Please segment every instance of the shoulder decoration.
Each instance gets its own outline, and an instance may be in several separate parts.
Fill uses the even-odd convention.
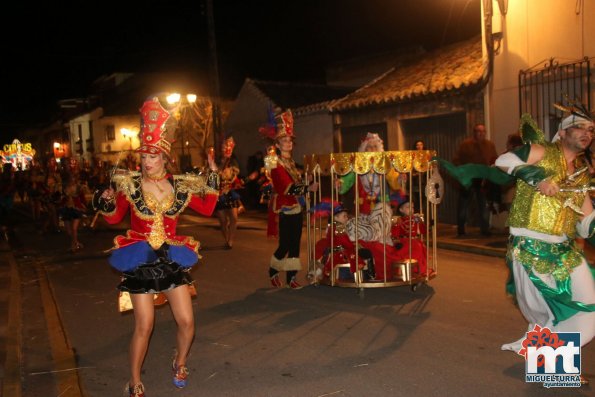
[[[140,172],[132,171],[114,175],[112,179],[118,192],[122,192],[126,197],[129,202],[136,213],[141,219],[146,219],[154,214],[152,212],[146,204],[142,192],[142,186],[141,184],[142,176]]]
[[[276,154],[274,155],[269,155],[264,158],[264,164],[267,171],[269,172],[273,169],[277,167],[278,157]]]
[[[196,195],[203,196],[206,194],[219,194],[219,192],[208,185],[206,176],[188,173],[180,175],[174,175],[175,190],[184,193],[190,193]]]
[[[112,179],[115,185],[117,191],[119,191],[129,195],[135,190],[135,179],[139,180],[141,176],[140,172],[134,171],[130,171],[123,173],[118,173],[113,175]]]
[[[521,117],[519,131],[522,139],[525,144],[544,144],[546,141],[544,132],[540,129],[535,121],[530,114],[524,113]]]

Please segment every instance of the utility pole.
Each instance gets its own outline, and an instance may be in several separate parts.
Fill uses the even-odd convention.
[[[220,98],[220,86],[219,79],[218,60],[216,44],[215,28],[213,4],[213,0],[206,0],[207,15],[208,37],[210,61],[210,70],[209,70],[211,86],[212,113],[213,121],[214,145],[218,154],[219,148],[224,139],[223,132],[221,127]]]

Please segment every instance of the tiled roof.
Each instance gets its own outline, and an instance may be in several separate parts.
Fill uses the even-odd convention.
[[[342,110],[372,105],[377,105],[407,101],[421,96],[437,94],[472,86],[481,82],[487,67],[487,58],[482,57],[482,44],[480,36],[432,51],[422,55],[410,63],[389,70],[383,75],[352,93],[331,103],[330,110]]]
[[[288,82],[276,82],[247,79],[252,84],[274,104],[284,109],[288,108],[303,113],[320,110],[326,108],[330,101],[340,98],[353,91],[353,88],[338,87],[316,84],[312,84]]]

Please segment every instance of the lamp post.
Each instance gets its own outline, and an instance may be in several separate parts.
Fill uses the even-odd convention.
[[[181,152],[180,167],[184,170],[191,166],[191,159],[190,153],[186,154],[185,147],[188,147],[189,142],[186,138],[185,133],[186,128],[185,124],[187,121],[184,112],[195,104],[197,98],[196,94],[189,93],[183,96],[178,93],[172,93],[166,96],[166,99],[169,105],[175,106],[174,115],[178,122],[178,127],[180,131],[181,141]]]

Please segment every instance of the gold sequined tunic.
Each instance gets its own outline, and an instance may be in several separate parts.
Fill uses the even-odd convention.
[[[516,186],[516,196],[511,208],[508,223],[510,227],[523,228],[546,234],[560,236],[565,235],[572,240],[576,234],[576,223],[580,216],[580,209],[587,195],[583,192],[561,192],[555,196],[545,196],[533,187],[519,179]],[[566,161],[558,143],[552,144],[544,143],[545,151],[544,158],[536,165],[544,168],[551,181],[568,188],[586,186],[589,182],[589,175],[586,171],[573,180],[569,181]],[[580,169],[583,165],[579,159],[575,168]]]

